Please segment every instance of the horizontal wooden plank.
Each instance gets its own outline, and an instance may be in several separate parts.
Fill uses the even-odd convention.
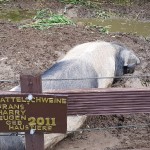
[[[67,114],[70,115],[84,115],[84,114],[88,115],[97,114],[95,115],[106,114],[111,114],[138,113],[142,113],[140,112],[146,113],[150,113],[150,88],[137,89],[129,88],[110,88],[106,89],[84,89],[64,90],[52,90],[45,93],[54,94],[68,95],[68,110]]]
[[[113,114],[120,114],[139,113],[149,113],[150,111],[150,90],[149,88],[137,89],[115,88],[112,88],[108,89],[81,89],[75,90],[55,91],[49,93],[53,93],[66,94],[68,95],[68,115],[85,115],[83,114],[90,115],[97,115],[104,114],[102,115]]]

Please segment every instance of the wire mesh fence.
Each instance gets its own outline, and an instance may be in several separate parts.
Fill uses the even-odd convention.
[[[99,79],[111,79],[111,78],[115,79],[119,79],[122,78],[120,79],[134,78],[150,78],[150,74],[146,74],[144,75],[133,75],[135,76],[131,75],[133,76],[127,75],[121,76],[117,76],[109,77],[111,76],[107,77],[96,77],[82,78],[63,78],[59,79],[55,78],[45,78],[41,80],[43,81],[49,80],[53,81],[68,80],[84,80]],[[19,80],[6,80],[2,79],[1,78],[0,83],[19,83]]]
[[[130,128],[143,128],[150,127],[150,123],[143,123],[141,124],[136,124],[122,125],[108,126],[104,127],[92,128],[87,126],[86,128],[82,128],[75,131],[67,131],[68,133],[73,132],[91,131],[96,131],[94,130],[98,131],[107,130],[115,129]],[[146,75],[133,75],[135,76],[131,75],[133,76],[128,75],[124,76],[108,77],[101,77],[97,78],[99,77],[87,78],[78,78],[74,79],[76,78],[62,79],[54,79],[50,78],[44,79],[42,80],[53,80],[57,81],[64,80],[83,80],[98,79],[102,79],[117,78],[145,78],[150,79],[150,75],[148,74],[144,74]],[[1,132],[0,136],[13,136],[24,135],[24,133],[20,133],[14,132],[15,133],[2,134]],[[0,83],[19,83],[19,80],[0,80]],[[138,102],[139,104],[139,101]]]
[[[68,134],[73,132],[77,132],[90,131],[102,131],[106,130],[109,131],[107,130],[118,129],[128,128],[132,129],[133,128],[138,130],[138,128],[143,128],[150,127],[150,123],[144,123],[140,124],[136,124],[122,125],[111,126],[103,127],[92,128],[88,127],[86,128],[82,128],[72,131],[67,131]],[[0,136],[17,136],[19,135],[22,136],[26,134],[23,132],[12,132],[10,133],[1,133]]]

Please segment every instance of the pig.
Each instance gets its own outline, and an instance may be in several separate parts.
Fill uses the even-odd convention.
[[[65,89],[98,88],[106,88],[111,86],[116,76],[121,76],[126,73],[133,73],[134,69],[135,69],[136,65],[141,64],[139,59],[132,50],[128,49],[127,47],[122,44],[115,42],[95,41],[93,42],[89,42],[78,45],[71,49],[62,59],[58,61],[49,69],[45,71],[42,75],[42,88],[43,92],[51,90]],[[17,142],[20,143],[20,138],[16,139],[15,144],[12,136],[12,140],[4,140],[2,137],[0,140],[0,149],[3,148],[3,150],[9,150],[8,146],[4,145],[11,145],[11,150],[16,148]],[[20,91],[20,85],[10,90],[11,91]],[[25,147],[20,146],[19,150],[23,150]]]
[[[0,135],[0,150],[25,150],[25,145],[23,141],[22,137],[13,135],[9,136],[11,134],[7,133],[9,134],[5,133],[0,133],[4,135]]]
[[[140,62],[139,58],[135,55],[133,51],[127,48],[122,44],[115,42],[95,41],[97,42],[90,42],[75,46],[74,48],[69,51],[63,59],[59,61],[55,64],[52,67],[42,74],[42,87],[44,91],[52,89],[58,89],[91,88],[106,88],[111,86],[113,82],[115,76],[121,76],[125,73],[133,73],[135,66],[139,64]],[[71,78],[70,80],[59,80],[62,79],[68,79]],[[45,80],[47,79],[54,79],[52,80]],[[74,79],[80,79],[78,80],[72,80]],[[107,77],[105,78],[102,77]]]
[[[133,73],[136,66],[136,65],[140,64],[140,60],[139,59],[132,50],[129,49],[122,44],[115,42],[96,41],[94,42],[90,42],[78,45],[71,49],[64,57],[64,58],[55,63],[52,67],[45,71],[42,75],[42,87],[43,91],[45,91],[53,89],[69,89],[94,88],[106,88],[111,86],[115,77],[117,76],[121,76],[126,73]],[[18,86],[14,88],[10,91],[20,91],[20,86]]]

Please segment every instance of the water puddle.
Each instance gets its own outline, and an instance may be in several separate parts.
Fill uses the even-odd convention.
[[[18,9],[14,10],[1,10],[0,13],[0,19],[7,20],[8,21],[19,22],[26,19],[30,19],[33,18],[33,17],[36,13],[33,11],[23,10]]]
[[[96,18],[78,18],[73,20],[76,22],[82,22],[87,25],[91,25],[102,26],[104,27],[109,26],[110,28],[108,29],[110,33],[111,32],[115,32],[130,33],[134,33],[140,36],[140,35],[146,37],[150,37],[150,22],[141,22],[134,20],[122,19],[118,18],[110,19],[106,19],[104,20]],[[1,10],[0,13],[0,19],[16,22],[19,22],[24,20],[33,18],[35,16],[36,12],[37,11],[33,11],[17,9],[15,10]]]
[[[77,22],[82,22],[87,25],[105,26],[109,26],[110,28],[108,29],[110,33],[111,32],[117,32],[130,33],[134,33],[140,36],[140,35],[145,37],[149,37],[150,35],[150,22],[140,22],[135,20],[121,19],[120,18],[101,20],[102,19],[92,18],[88,19],[82,18],[78,18],[74,20]]]

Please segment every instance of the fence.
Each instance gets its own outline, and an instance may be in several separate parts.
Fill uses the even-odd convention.
[[[146,113],[150,113],[150,90],[149,88],[137,89],[125,89],[115,88],[111,89],[84,89],[66,90],[60,91],[62,90],[54,91],[47,91],[46,94],[53,94],[68,95],[68,108],[67,115],[95,115],[120,114],[139,113],[143,112]],[[21,88],[22,93],[38,93],[42,91],[40,77],[28,76],[23,77],[23,79],[21,75],[21,84],[22,90]],[[34,137],[27,133],[26,134],[26,142],[28,143],[27,148],[28,149],[38,149],[42,150],[42,146],[44,143],[44,139],[43,134],[37,134]],[[133,76],[133,78],[142,77],[146,78],[150,76],[149,75],[145,75],[143,76]],[[1,80],[1,82],[8,82],[11,80]],[[145,124],[143,125],[138,125],[141,126],[149,126],[149,124]],[[124,78],[131,78],[131,76],[127,76]],[[92,130],[98,130],[101,128],[96,128]],[[128,126],[125,127],[135,127],[132,125]],[[76,79],[69,79],[70,80],[78,80]],[[105,77],[101,78],[98,79],[100,79],[107,78]],[[8,92],[9,95],[12,92]],[[39,142],[33,142],[34,140]],[[114,127],[109,127],[112,128],[116,128]],[[84,129],[87,130],[91,130],[89,129]],[[119,78],[121,77],[117,77],[115,78]],[[68,79],[64,79],[64,80],[68,80]],[[32,143],[36,143],[35,145]],[[87,79],[90,80],[91,78]],[[120,128],[120,126],[117,127]],[[51,79],[46,79],[49,80]],[[79,79],[82,80],[84,79]],[[3,93],[5,92],[0,92]],[[7,93],[6,91],[5,94]]]

